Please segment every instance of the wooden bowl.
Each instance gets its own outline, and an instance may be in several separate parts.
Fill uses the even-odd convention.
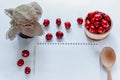
[[[106,32],[103,34],[97,34],[89,32],[88,29],[87,30],[85,26],[85,32],[86,36],[90,38],[90,39],[97,40],[101,40],[107,37],[109,34],[112,28],[112,20],[111,23],[110,30]]]
[[[88,20],[90,21],[90,25],[89,25],[89,23],[86,24],[86,22],[84,23],[85,24],[85,33],[90,39],[99,40],[106,38],[109,34],[112,28],[112,21],[111,18],[109,17],[109,15],[107,15],[106,13],[100,11],[93,11],[93,12],[90,12],[90,14],[88,13],[87,16],[86,15],[85,21]],[[92,18],[94,17],[95,18],[95,14],[100,14],[101,16],[96,16],[96,18],[98,18],[99,19],[100,25],[99,24],[97,26],[101,26],[101,27],[104,26],[104,25],[102,25],[102,19],[106,20],[106,21],[110,22],[108,23],[110,26],[109,27],[110,29],[109,30],[106,30],[106,32],[102,34],[99,34],[97,31],[96,33],[89,32],[89,30],[86,27],[89,27],[91,24],[94,25],[94,22],[97,22],[97,20],[95,21],[95,19],[94,20],[92,20],[92,22],[91,22],[91,16]],[[98,17],[102,17],[102,18],[98,18]],[[97,27],[96,29],[98,29]],[[105,26],[108,27],[105,25]],[[89,19],[90,19],[90,20]],[[95,25],[96,26],[96,25]]]

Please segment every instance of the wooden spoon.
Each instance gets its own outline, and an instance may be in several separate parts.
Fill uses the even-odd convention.
[[[107,70],[107,74],[108,80],[112,80],[111,73],[111,68],[115,62],[116,60],[116,56],[114,50],[110,47],[104,47],[100,55],[100,59],[102,64],[106,69]]]

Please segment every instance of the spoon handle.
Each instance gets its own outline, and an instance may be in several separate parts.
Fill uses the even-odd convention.
[[[111,70],[107,70],[107,76],[108,80],[112,80],[111,74]]]

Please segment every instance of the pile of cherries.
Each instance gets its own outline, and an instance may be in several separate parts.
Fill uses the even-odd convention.
[[[65,34],[61,31],[57,31],[56,34],[56,36],[58,39],[62,39],[64,35]],[[71,27],[71,23],[69,21],[65,21],[67,22],[64,22],[65,29],[69,30]],[[48,19],[44,19],[43,24],[45,27],[48,27],[50,23],[50,20]],[[51,40],[53,37],[52,33],[47,33],[45,37],[47,41],[48,40]],[[60,27],[61,23],[62,23],[61,18],[57,18],[55,24],[56,22],[57,27]],[[77,19],[77,23],[80,25],[82,25],[83,21],[84,20],[80,17],[78,18]]]
[[[103,34],[110,30],[111,26],[111,20],[109,16],[109,15],[106,14],[102,12],[98,11],[96,11],[92,12],[88,13],[88,14],[85,20],[85,26],[88,31],[92,33],[99,34]]]
[[[23,50],[21,54],[23,56],[21,57],[25,57],[24,58],[29,56],[30,54],[31,53],[27,50]],[[17,61],[17,65],[20,67],[22,67],[23,66],[25,62],[24,63],[24,59],[20,59]],[[28,67],[25,67],[24,71],[26,74],[30,74],[31,70],[31,68],[27,66]]]

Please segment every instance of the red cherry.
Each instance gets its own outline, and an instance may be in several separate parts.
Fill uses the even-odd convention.
[[[26,74],[30,74],[31,70],[30,67],[25,67],[24,73],[25,72]]]
[[[95,29],[90,28],[89,31],[89,32],[94,33],[95,33]]]
[[[45,18],[43,24],[45,27],[49,26],[50,22],[50,20],[46,19]]]
[[[105,28],[109,28],[110,26],[110,25],[107,21],[103,19],[102,22],[102,26]]]
[[[85,22],[85,23],[87,26],[91,26],[91,24],[90,20],[87,19]]]
[[[57,26],[60,26],[61,24],[61,19],[59,18],[57,18],[56,21]]]
[[[85,26],[88,30],[91,25],[91,22],[87,19],[85,22]]]
[[[70,29],[71,25],[71,23],[69,22],[65,22],[64,24],[66,29]]]
[[[94,17],[94,13],[93,12],[89,12],[91,13],[88,13],[87,17],[89,18],[87,19],[92,19]]]
[[[100,27],[101,23],[102,22],[94,22],[94,26],[96,27]]]
[[[95,22],[95,18],[92,18],[91,21],[92,24],[96,23]]]
[[[94,18],[96,19],[94,20],[98,20],[97,21],[102,19],[102,15],[100,14],[95,14]]]
[[[91,27],[85,24],[85,27],[88,29]]]
[[[105,28],[101,27],[98,28],[98,33],[102,34],[105,33]]]
[[[77,19],[77,22],[80,26],[83,22],[83,17],[82,19],[81,17]]]
[[[92,25],[91,27],[90,25],[89,32],[94,33],[95,33],[95,27]]]
[[[17,61],[17,65],[20,67],[24,65],[24,60],[22,59],[20,59]]]
[[[22,53],[23,58],[24,57],[28,57],[30,53],[28,50],[23,50]]]
[[[56,37],[59,39],[61,39],[64,35],[62,31],[57,31],[56,33]]]
[[[103,15],[103,16],[105,20],[110,21],[111,20],[109,16],[106,14]]]
[[[46,37],[46,40],[50,40],[54,37],[53,36],[51,33],[47,33],[45,37]]]

